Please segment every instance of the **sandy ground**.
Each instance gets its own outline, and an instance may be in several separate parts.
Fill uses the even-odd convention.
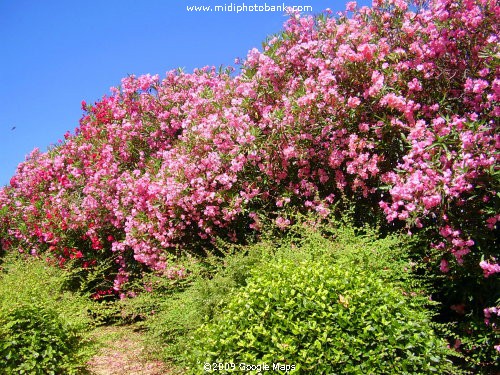
[[[171,373],[162,362],[145,358],[143,338],[139,332],[134,331],[132,327],[128,326],[120,327],[104,327],[99,329],[99,334],[104,342],[104,347],[100,349],[99,353],[88,362],[88,368],[93,375],[162,375]]]

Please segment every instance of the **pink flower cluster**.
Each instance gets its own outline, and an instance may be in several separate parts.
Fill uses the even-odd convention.
[[[484,273],[484,277],[486,277],[486,278],[496,273],[500,273],[500,265],[497,263],[492,263],[494,264],[485,261],[481,261],[480,263],[480,267],[481,267]]]
[[[82,104],[86,112],[74,134],[67,133],[62,144],[43,154],[35,150],[19,167],[9,186],[0,191],[0,230],[3,248],[19,247],[51,252],[62,259],[73,257],[84,265],[113,256],[118,265],[113,290],[119,290],[133,264],[140,263],[171,276],[179,272],[169,270],[169,256],[198,243],[221,236],[235,241],[260,225],[256,212],[270,215],[283,230],[289,225],[288,209],[309,210],[327,216],[338,197],[345,196],[370,203],[373,211],[381,210],[389,222],[399,220],[411,227],[435,227],[435,247],[441,254],[443,272],[449,270],[450,253],[460,264],[474,248],[477,233],[495,230],[499,212],[494,212],[497,193],[493,187],[498,174],[500,76],[498,67],[500,10],[495,0],[433,0],[427,8],[401,0],[391,0],[358,9],[355,2],[348,3],[348,11],[335,18],[327,14],[316,18],[293,15],[286,24],[282,35],[271,39],[261,51],[251,50],[238,75],[205,67],[192,73],[168,72],[165,78],[150,75],[130,76],[94,105]]]
[[[500,316],[500,307],[488,307],[490,308],[485,308],[483,311],[485,318],[485,324],[488,325],[493,324],[494,326],[496,325],[495,323],[491,323],[490,319],[494,319]]]

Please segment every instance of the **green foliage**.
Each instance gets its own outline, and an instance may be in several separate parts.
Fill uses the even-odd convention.
[[[148,306],[154,311],[143,323],[150,333],[152,346],[162,349],[163,358],[190,369],[194,373],[202,373],[204,362],[262,363],[295,365],[295,373],[446,373],[452,367],[448,358],[451,354],[433,330],[435,326],[431,321],[433,304],[426,295],[426,283],[415,276],[416,265],[410,261],[412,240],[405,236],[395,234],[381,238],[377,230],[368,227],[355,229],[347,219],[340,223],[322,222],[312,217],[295,217],[296,224],[278,235],[273,227],[258,244],[231,248],[217,247],[226,255],[223,259],[210,258],[203,272],[192,272],[192,277],[180,293],[174,293],[158,279],[153,290],[125,303],[136,312]]]
[[[281,363],[295,366],[293,373],[332,374],[369,373],[390,374],[445,373],[450,371],[449,351],[434,332],[431,326],[429,313],[424,309],[425,301],[420,297],[406,297],[401,289],[386,280],[375,276],[373,272],[357,267],[348,268],[339,263],[330,263],[325,260],[305,260],[301,261],[281,259],[275,262],[262,265],[254,270],[247,286],[234,293],[226,308],[212,321],[202,326],[195,336],[193,369],[201,369],[203,363],[225,362],[230,363]]]
[[[0,368],[7,374],[71,374],[83,369],[85,362],[91,352],[91,344],[85,335],[92,323],[87,313],[90,303],[87,298],[65,291],[63,286],[67,277],[63,270],[48,265],[45,261],[33,258],[25,260],[9,256],[4,260],[2,272],[0,274]]]
[[[316,217],[299,215],[294,218],[295,224],[291,226],[281,240],[275,251],[268,253],[268,263],[279,257],[314,260],[326,258],[342,267],[357,267],[368,270],[381,278],[401,283],[411,288],[417,288],[425,283],[417,278],[416,272],[418,267],[411,257],[417,239],[401,233],[393,233],[382,237],[377,228],[366,225],[359,228],[352,225],[352,218],[347,215],[337,221],[318,221]],[[269,238],[276,234],[274,230]]]
[[[108,290],[113,288],[113,278],[117,275],[116,266],[117,255],[114,255],[105,259],[101,259],[92,266],[83,268],[81,262],[77,259],[69,260],[64,263],[65,273],[66,277],[65,278],[63,287],[68,290],[84,294],[91,293],[101,290]]]
[[[55,374],[61,371],[70,372],[73,360],[72,355],[78,345],[77,338],[72,329],[63,323],[55,310],[37,306],[19,305],[7,311],[2,311],[0,315],[0,350],[1,356],[0,363],[6,374]]]
[[[262,253],[268,250],[264,244],[242,247],[228,247],[224,244],[219,244],[219,249],[227,255],[223,258],[210,256],[201,263],[190,261],[184,263],[189,276],[185,279],[179,280],[174,280],[150,274],[145,276],[143,283],[152,288],[151,292],[140,293],[137,297],[123,300],[119,302],[124,319],[128,320],[137,318],[143,319],[142,324],[149,334],[149,348],[158,355],[165,359],[178,365],[184,365],[190,349],[190,343],[185,337],[197,329],[207,320],[212,319],[215,314],[227,301],[232,290],[240,288],[245,285],[251,269],[255,264],[262,261]]]
[[[484,318],[480,319],[475,318],[472,313],[468,313],[462,320],[460,330],[457,330],[456,324],[447,324],[452,328],[449,333],[449,337],[454,339],[453,345],[462,356],[461,362],[466,368],[471,370],[473,374],[485,374],[498,373],[500,370],[500,354],[495,347],[500,340],[500,331],[497,327],[500,319],[498,317],[492,316],[487,325]],[[457,334],[457,332],[465,332],[468,334]],[[497,301],[497,306],[500,306],[500,301]]]

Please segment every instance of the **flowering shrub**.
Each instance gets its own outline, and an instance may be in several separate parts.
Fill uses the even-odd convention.
[[[20,248],[56,254],[62,266],[68,259],[76,259],[84,269],[112,256],[116,257],[116,273],[106,293],[117,293],[135,270],[147,267],[171,275],[177,271],[169,269],[169,256],[221,237],[240,242],[249,231],[260,229],[259,215],[268,215],[284,231],[290,224],[290,211],[314,211],[326,217],[341,197],[349,197],[365,216],[384,216],[390,224],[398,222],[413,231],[426,230],[432,251],[425,261],[449,277],[449,300],[473,301],[467,310],[476,313],[495,305],[498,292],[480,295],[498,281],[498,169],[500,139],[497,130],[500,111],[499,42],[500,8],[495,0],[432,0],[428,6],[421,1],[375,0],[371,8],[349,3],[346,11],[334,17],[327,12],[315,18],[292,14],[281,34],[268,40],[262,52],[252,48],[238,74],[206,68],[191,73],[169,72],[163,80],[156,76],[130,76],[94,105],[82,104],[85,114],[74,134],[66,133],[64,142],[43,154],[35,150],[19,167],[9,186],[0,191],[0,228],[2,248]],[[465,293],[459,288],[470,285]]]

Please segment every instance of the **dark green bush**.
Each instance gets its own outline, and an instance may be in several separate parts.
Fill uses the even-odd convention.
[[[401,289],[394,284],[358,267],[347,268],[338,263],[327,263],[324,259],[296,261],[281,259],[258,267],[246,286],[235,293],[226,307],[213,321],[206,324],[197,332],[192,367],[194,373],[203,373],[203,363],[241,363],[254,364],[265,363],[270,365],[278,363],[295,367],[290,373],[333,374],[389,374],[444,373],[450,372],[451,363],[448,359],[450,352],[443,341],[438,338],[432,329],[429,314],[424,308],[425,302],[423,297],[407,297]]]
[[[73,374],[83,369],[86,361],[91,352],[91,346],[86,334],[92,325],[87,313],[91,304],[87,298],[65,291],[63,287],[67,276],[64,271],[48,265],[45,261],[38,259],[16,259],[11,256],[4,260],[2,272],[0,274],[0,368],[3,374]]]

